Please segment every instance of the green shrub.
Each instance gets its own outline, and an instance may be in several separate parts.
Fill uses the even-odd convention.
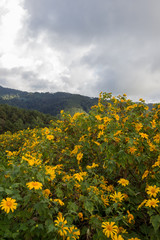
[[[126,95],[114,97],[109,93],[101,93],[98,104],[92,108],[89,114],[77,113],[72,117],[68,114],[62,111],[60,120],[53,122],[49,128],[28,129],[12,134],[8,132],[0,136],[0,176],[0,235],[1,239],[30,240],[42,239],[46,240],[57,239],[82,239],[143,240],[151,239],[156,240],[160,239],[160,207],[159,203],[160,193],[160,125],[159,117],[160,107],[158,103],[150,112],[141,98],[137,104],[126,98]]]

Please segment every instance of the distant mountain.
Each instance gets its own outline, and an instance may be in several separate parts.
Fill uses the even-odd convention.
[[[62,92],[51,93],[47,92],[45,93],[33,92],[35,93],[6,88],[0,86],[0,104],[6,104],[17,107],[26,109],[35,110],[46,114],[50,114],[54,116],[57,116],[60,112],[62,110],[69,111],[72,115],[76,112],[89,112],[90,108],[98,102],[98,98],[92,98],[85,96],[80,95],[78,94],[74,94]]]

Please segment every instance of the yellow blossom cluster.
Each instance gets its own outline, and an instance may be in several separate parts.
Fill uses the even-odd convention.
[[[142,98],[138,103],[131,102],[126,95],[114,97],[111,93],[101,93],[97,105],[93,107],[89,113],[76,113],[72,116],[62,111],[58,120],[52,121],[49,127],[23,130],[13,134],[9,132],[0,135],[0,207],[1,211],[0,220],[1,224],[0,231],[0,238],[15,239],[53,239],[51,238],[68,240],[85,239],[135,240],[157,239],[159,233],[160,187],[159,181],[160,177],[160,105],[155,104],[152,109],[148,109]]]

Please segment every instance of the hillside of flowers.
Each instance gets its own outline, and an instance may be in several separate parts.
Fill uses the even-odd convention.
[[[132,102],[126,95],[114,97],[111,93],[100,93],[98,105],[93,106],[89,114],[77,113],[72,117],[67,113],[61,111],[61,119],[51,122],[50,127],[23,130],[12,134],[8,132],[0,136],[0,240],[40,240],[74,240],[78,239],[87,240],[160,240],[160,105],[156,104],[150,111],[141,98],[138,103]]]

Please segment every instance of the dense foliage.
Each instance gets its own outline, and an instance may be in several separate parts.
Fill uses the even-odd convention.
[[[84,239],[103,240],[107,239],[118,240],[160,240],[160,234],[160,130],[160,107],[158,103],[150,112],[141,98],[137,104],[126,98],[126,95],[114,97],[110,94],[100,94],[98,105],[94,106],[89,114],[77,113],[72,117],[68,113],[61,112],[61,120],[54,121],[49,128],[38,128],[31,130],[24,130],[13,134],[7,133],[0,136],[0,172],[1,176],[0,181],[0,233],[1,239],[50,240],[69,240]]]
[[[0,104],[0,134],[1,134],[7,131],[15,132],[19,130],[22,130],[28,128],[43,127],[48,126],[51,120],[55,119],[56,118],[48,114],[44,114],[37,111],[32,110],[28,110],[22,109],[4,104]]]
[[[6,104],[26,109],[35,110],[42,112],[46,114],[50,114],[54,116],[56,116],[61,113],[60,112],[63,108],[63,110],[71,112],[71,114],[75,113],[77,110],[81,112],[89,112],[90,108],[98,102],[98,98],[92,98],[85,96],[84,96],[77,94],[73,94],[62,92],[51,93],[45,92],[47,93],[41,93],[37,92],[33,93],[25,92],[17,90],[6,88],[4,88],[0,86],[0,103],[2,104]]]

